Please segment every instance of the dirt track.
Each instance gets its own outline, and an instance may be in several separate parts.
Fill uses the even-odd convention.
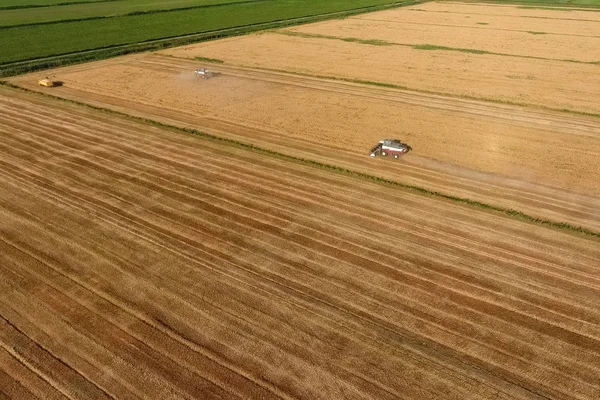
[[[294,155],[362,171],[443,192],[518,210],[537,216],[600,230],[600,200],[584,194],[599,195],[598,181],[600,147],[600,124],[597,119],[572,116],[380,88],[223,66],[216,67],[224,74],[209,81],[197,81],[191,72],[197,63],[151,55],[142,55],[90,65],[70,67],[56,73],[67,82],[65,87],[54,89],[54,94],[182,126],[189,126]],[[396,163],[367,158],[368,149],[383,136],[400,136],[416,149],[404,162]],[[36,91],[32,75],[13,80]],[[476,170],[500,174],[506,177],[481,173]],[[551,187],[567,189],[568,193]]]
[[[0,391],[12,397],[78,398],[318,398],[587,399],[600,397],[600,315],[599,242],[532,225],[469,207],[359,180],[183,134],[177,134],[38,97],[0,89],[0,267],[0,351]]]

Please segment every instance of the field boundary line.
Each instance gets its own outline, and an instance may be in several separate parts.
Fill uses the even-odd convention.
[[[0,64],[0,78],[46,69],[110,58],[122,55],[156,50],[229,37],[242,35],[268,29],[279,28],[339,18],[343,18],[359,14],[420,4],[430,0],[400,0],[381,5],[369,6],[339,11],[290,18],[237,26],[223,29],[172,36],[120,45],[112,45],[38,58],[32,58],[8,63]]]
[[[514,209],[496,206],[467,198],[447,194],[394,180],[309,159],[291,155],[272,150],[241,141],[206,133],[192,128],[185,128],[142,117],[135,116],[108,108],[100,107],[82,102],[32,90],[0,80],[0,85],[27,93],[53,99],[107,113],[138,122],[183,133],[190,134],[210,140],[223,143],[306,165],[336,172],[344,175],[363,179],[372,182],[400,188],[431,197],[435,197],[471,206],[477,208],[503,214],[512,218],[560,230],[577,233],[596,238],[600,238],[600,232],[580,226],[576,226],[566,222],[561,222],[533,216]]]

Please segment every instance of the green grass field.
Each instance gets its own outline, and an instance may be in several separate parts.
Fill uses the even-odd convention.
[[[35,24],[66,20],[83,19],[120,16],[131,13],[136,13],[161,10],[167,10],[183,8],[200,7],[241,2],[258,1],[273,1],[271,0],[119,0],[119,1],[88,3],[61,6],[45,7],[25,9],[13,9],[0,11],[0,27],[28,24]]]
[[[98,2],[107,2],[122,1],[120,0],[0,0],[0,9],[9,8],[20,8],[39,7],[43,7],[66,3],[81,3],[88,4]]]

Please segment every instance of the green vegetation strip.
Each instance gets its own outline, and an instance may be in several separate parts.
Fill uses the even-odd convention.
[[[95,106],[85,103],[27,89],[1,80],[0,85],[32,94],[46,97],[103,112],[135,121],[197,136],[214,141],[221,142],[287,160],[328,170],[369,181],[412,191],[420,194],[443,199],[502,214],[528,222],[550,227],[556,229],[579,233],[596,238],[600,238],[600,233],[583,227],[563,222],[558,222],[532,216],[517,210],[495,206],[466,198],[450,195],[411,185],[365,173],[356,171],[333,165],[290,155],[239,141],[203,132],[190,128],[184,128],[141,117],[134,116],[111,109]]]
[[[124,1],[122,0],[92,0],[70,1],[66,1],[59,0],[56,2],[45,0],[38,2],[24,4],[19,0],[12,1],[0,1],[0,11],[9,10],[25,9],[34,8],[43,8],[59,6],[63,6],[83,4],[103,3]]]
[[[219,64],[224,64],[224,61],[222,60],[212,58],[204,57],[196,57],[193,59],[200,61]]]
[[[0,12],[0,29],[8,29],[32,26],[38,26],[114,18],[124,18],[130,16],[134,16],[192,10],[262,2],[276,0],[233,0],[229,1],[217,0],[191,0],[168,4],[160,1],[154,9],[150,3],[145,10],[135,6],[141,4],[133,0],[110,0],[119,1],[118,5],[110,4],[77,4],[77,7],[59,8],[36,10],[30,10],[26,13],[18,10]],[[128,4],[132,1],[135,4]],[[172,5],[179,4],[179,6]]]
[[[272,30],[273,33],[290,36],[317,39],[338,40],[348,42],[361,43],[359,44],[382,46],[400,46],[412,48],[416,50],[435,51],[450,51],[483,55],[488,55],[519,58],[534,59],[548,61],[554,61],[595,65],[600,65],[600,61],[584,61],[569,59],[558,59],[542,57],[493,52],[484,50],[464,48],[458,48],[429,44],[411,44],[392,42],[376,39],[364,39],[348,37],[342,37],[327,35],[281,30]],[[547,34],[543,32],[528,31],[527,33],[539,35],[540,34]]]

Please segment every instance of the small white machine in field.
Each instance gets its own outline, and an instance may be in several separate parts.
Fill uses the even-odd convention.
[[[199,68],[195,70],[195,72],[196,76],[203,79],[209,79],[211,76],[212,78],[212,72],[205,68]]]

